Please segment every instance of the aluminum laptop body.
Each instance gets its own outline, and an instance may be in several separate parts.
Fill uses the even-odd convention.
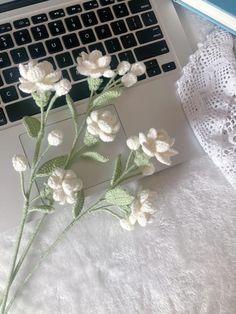
[[[79,84],[84,82],[79,80],[75,71],[75,58],[79,48],[85,48],[89,51],[102,46],[106,53],[110,52],[119,61],[129,57],[146,62],[147,66],[146,78],[139,82],[136,86],[126,90],[122,96],[110,106],[112,111],[116,111],[122,126],[120,134],[113,144],[102,145],[100,149],[112,159],[116,154],[125,150],[125,140],[128,136],[137,135],[139,131],[146,131],[150,128],[164,128],[172,136],[176,138],[175,148],[180,152],[173,159],[173,165],[186,161],[198,155],[202,152],[193,134],[182,110],[180,102],[176,93],[176,82],[181,74],[182,68],[187,62],[191,51],[171,0],[129,1],[106,0],[88,1],[66,1],[60,0],[28,1],[20,0],[14,1],[0,0],[0,68],[1,82],[0,93],[1,97],[0,114],[0,232],[14,226],[18,223],[22,204],[22,199],[18,174],[13,170],[11,159],[14,154],[25,154],[29,158],[32,154],[32,143],[28,139],[20,122],[19,116],[28,113],[30,101],[25,95],[21,95],[14,80],[14,76],[20,58],[24,60],[36,58],[37,49],[44,48],[43,54],[37,59],[53,58],[56,66],[61,68],[65,77],[69,78],[79,91]],[[78,173],[84,181],[87,189],[91,192],[95,190],[111,176],[112,163],[78,168]],[[72,139],[73,131],[69,117],[69,112],[63,107],[59,107],[52,112],[48,129],[59,128],[63,130],[66,138]],[[72,96],[77,100],[79,113],[84,114],[86,99],[80,99],[74,90]],[[110,33],[101,39],[98,26],[109,25]],[[60,40],[61,46],[54,51],[53,45],[55,38]],[[56,154],[63,152],[69,145],[67,140],[65,145],[56,150]],[[40,32],[46,28],[48,36],[40,41]],[[157,172],[165,167],[156,163]],[[67,58],[70,62],[64,66],[62,61]],[[76,36],[78,40],[77,47],[73,40]],[[120,46],[116,46],[117,42],[112,39],[117,38]],[[75,16],[79,17],[80,24],[72,25],[79,21]],[[9,39],[9,34],[12,42],[5,44]],[[72,38],[71,47],[68,39]],[[94,39],[89,36],[94,33]],[[18,113],[21,108],[24,113]],[[16,95],[12,92],[14,88]]]

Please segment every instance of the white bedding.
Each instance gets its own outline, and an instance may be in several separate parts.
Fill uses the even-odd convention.
[[[134,232],[124,231],[114,219],[104,214],[99,214],[86,218],[78,224],[58,248],[47,260],[24,290],[10,313],[19,314],[166,314],[236,314],[236,308],[236,192],[206,155],[184,164],[171,168],[143,181],[144,186],[156,190],[159,194],[159,211],[155,218],[154,223],[146,228],[137,227]],[[49,244],[66,222],[70,220],[70,213],[61,211],[44,226],[45,234],[26,265],[26,269],[30,268],[39,252]],[[15,231],[10,231],[0,236],[0,290],[6,277]],[[32,225],[27,225],[29,233]]]

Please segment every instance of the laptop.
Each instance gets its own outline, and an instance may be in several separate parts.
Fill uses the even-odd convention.
[[[68,78],[73,84],[71,95],[76,102],[79,113],[83,115],[88,94],[86,83],[76,71],[76,59],[83,50],[89,52],[95,49],[101,50],[105,54],[112,54],[111,68],[115,68],[120,61],[127,60],[131,62],[141,61],[145,62],[147,71],[135,87],[128,89],[118,100],[111,104],[111,110],[116,112],[122,127],[119,135],[115,142],[100,148],[112,159],[116,154],[125,150],[125,139],[142,131],[146,131],[150,128],[164,128],[172,136],[176,138],[175,148],[180,152],[173,159],[173,165],[186,161],[202,153],[201,149],[194,136],[183,112],[176,91],[176,82],[181,74],[182,67],[188,62],[188,58],[191,53],[188,42],[171,0],[96,0],[86,1],[78,0],[74,1],[54,0],[0,0],[0,146],[0,232],[12,227],[18,223],[21,210],[22,199],[18,175],[13,169],[11,159],[14,154],[25,154],[29,160],[32,155],[32,143],[28,140],[21,122],[22,117],[26,115],[36,115],[38,111],[31,98],[18,90],[18,64],[27,62],[32,59],[37,60],[48,60],[57,68],[61,68],[63,77]],[[111,177],[112,165],[97,164],[86,167],[79,165],[78,172],[84,181],[87,190],[93,192]],[[66,138],[70,138],[73,131],[69,113],[63,104],[58,103],[51,115],[48,129],[59,128],[63,130]],[[156,171],[162,170],[164,166],[156,163]],[[66,149],[67,141],[60,150]]]

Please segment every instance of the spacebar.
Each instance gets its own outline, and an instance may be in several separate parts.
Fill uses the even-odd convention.
[[[165,40],[161,40],[150,44],[139,47],[135,49],[134,50],[136,56],[138,61],[142,61],[150,58],[164,54],[169,52],[169,50],[167,44]]]

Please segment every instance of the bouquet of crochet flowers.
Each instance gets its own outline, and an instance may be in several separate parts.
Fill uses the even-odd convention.
[[[133,86],[145,71],[145,65],[139,62],[132,65],[128,62],[124,61],[119,64],[116,70],[110,69],[111,56],[103,55],[96,50],[88,54],[83,52],[77,60],[77,71],[87,77],[87,81],[90,92],[86,113],[82,121],[78,122],[78,114],[70,94],[71,82],[61,77],[61,71],[53,69],[52,65],[46,61],[39,63],[32,61],[24,65],[19,65],[20,77],[19,89],[25,93],[31,94],[41,112],[39,117],[24,117],[22,121],[28,135],[34,143],[34,154],[29,166],[25,156],[21,155],[13,156],[12,161],[14,169],[19,173],[23,198],[22,218],[19,228],[14,255],[12,260],[8,279],[5,289],[0,297],[0,314],[8,313],[17,296],[43,261],[73,226],[77,224],[82,217],[102,211],[114,216],[125,230],[133,230],[136,223],[144,227],[151,221],[156,211],[156,193],[149,190],[144,190],[134,195],[122,187],[124,182],[141,175],[150,175],[154,173],[155,169],[150,159],[155,158],[160,162],[170,166],[172,156],[176,155],[177,151],[173,149],[174,140],[163,130],[152,129],[127,139],[127,146],[130,154],[124,159],[120,154],[115,158],[113,173],[107,188],[92,206],[86,207],[85,202],[83,179],[73,169],[73,164],[81,159],[88,159],[94,162],[106,163],[108,158],[97,152],[96,148],[100,141],[108,143],[114,141],[121,125],[113,112],[103,108],[120,96],[126,88]],[[24,281],[17,285],[14,285],[14,292],[12,286],[31,248],[32,244],[40,232],[40,228],[47,217],[55,212],[57,203],[61,206],[70,204],[72,209],[71,221],[41,256],[29,272]],[[48,117],[57,97],[64,97],[71,116],[74,128],[74,137],[72,145],[67,154],[61,155],[48,160],[46,154],[56,146],[61,145],[65,139],[61,130],[55,129],[47,133]],[[23,236],[25,224],[29,216],[35,212],[39,217],[38,222],[25,248],[21,248],[21,241]],[[44,183],[40,187],[38,197],[33,195],[33,187],[39,178],[44,179]],[[45,137],[47,141],[47,147],[44,147]]]

